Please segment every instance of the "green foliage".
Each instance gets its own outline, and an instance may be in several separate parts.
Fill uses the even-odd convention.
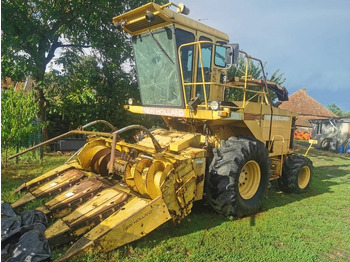
[[[327,109],[334,113],[334,114],[338,116],[342,116],[343,114],[342,110],[336,105],[334,104],[329,104],[331,105],[327,105]]]
[[[101,84],[95,88],[100,89],[111,86],[109,81],[113,81],[124,74],[122,64],[131,58],[131,49],[126,35],[116,29],[111,21],[113,17],[126,11],[137,7],[148,2],[147,0],[138,1],[134,0],[104,0],[100,1],[86,0],[72,0],[49,1],[31,0],[27,1],[21,0],[1,0],[1,20],[3,25],[1,42],[2,46],[1,53],[2,59],[1,68],[2,78],[11,77],[14,81],[23,80],[24,76],[31,76],[36,82],[35,93],[39,108],[39,119],[46,121],[46,113],[50,100],[54,107],[50,111],[63,116],[68,114],[67,106],[57,104],[67,102],[69,106],[73,104],[78,106],[72,109],[79,109],[83,105],[91,105],[94,101],[100,103],[105,99],[101,97],[110,91],[104,104],[107,116],[109,111],[119,109],[119,105],[123,99],[117,101],[117,103],[106,105],[112,96],[118,96],[120,92],[124,93],[129,92],[133,86],[124,78],[117,80],[119,89],[109,89],[102,93],[94,93],[91,88],[93,83],[99,82]],[[54,97],[50,97],[51,94],[56,95],[53,91],[44,89],[52,84],[54,73],[44,76],[48,65],[60,50],[62,58],[60,62],[65,72],[78,64],[80,60],[84,59],[83,52],[87,47],[92,52],[96,64],[105,69],[104,76],[110,74],[114,75],[102,80],[99,71],[94,74],[90,71],[86,76],[87,69],[80,73],[75,70],[75,75],[65,79],[61,78],[58,83],[64,82],[64,87],[59,90],[61,97],[57,103],[53,103]],[[78,111],[81,115],[77,121],[83,117],[88,118],[91,112]],[[85,65],[89,67],[91,63],[81,62],[80,69]],[[73,89],[68,89],[67,81],[77,81],[68,86]],[[101,117],[102,108],[97,115],[94,119]],[[88,80],[88,77],[95,77],[99,79]],[[155,1],[161,3],[168,2],[164,0]],[[63,112],[56,111],[63,108]],[[63,96],[64,91],[69,92]],[[70,95],[71,90],[75,91]]]
[[[14,79],[24,75],[32,75],[38,81],[43,79],[44,74],[46,67],[54,56],[55,52],[58,48],[74,48],[79,51],[87,47],[91,47],[98,51],[100,56],[106,59],[112,60],[117,63],[121,62],[130,57],[130,49],[125,42],[126,37],[113,26],[112,19],[115,15],[123,12],[128,9],[137,7],[147,2],[146,0],[140,1],[127,1],[107,0],[101,1],[83,0],[69,1],[71,0],[51,1],[46,1],[32,0],[28,1],[18,0],[2,0],[2,23],[7,25],[2,30],[2,56],[3,60],[2,67],[2,72],[3,76],[9,76]]]
[[[130,91],[132,86],[125,77],[117,79],[109,70],[108,66],[99,65],[95,58],[91,56],[83,57],[77,57],[70,53],[70,58],[67,62],[68,54],[59,61],[66,64],[61,74],[55,71],[48,74],[48,79],[45,90],[45,94],[50,104],[49,112],[52,117],[58,117],[63,125],[71,128],[75,128],[80,125],[99,119],[103,119],[115,123],[125,120],[125,113],[122,107]]]
[[[13,88],[6,90],[1,90],[1,148],[5,150],[5,166],[7,164],[8,151],[9,147],[16,147],[18,148],[23,145],[28,146],[28,141],[40,131],[44,123],[39,123],[37,120],[38,106],[34,100],[34,92],[25,93],[21,90],[15,92]]]
[[[236,77],[242,77],[245,75],[246,65],[246,61],[244,56],[242,55],[241,54],[238,60],[238,64],[236,67],[232,67],[229,69],[228,76],[229,78]],[[249,60],[248,71],[248,76],[250,76],[254,79],[261,79],[263,78],[263,74],[261,66],[258,62],[253,60]],[[276,69],[271,76],[272,77],[268,77],[268,73],[266,71],[265,73],[268,81],[274,82],[280,85],[282,85],[286,80],[285,76],[284,78],[284,73],[280,73],[280,69]],[[264,63],[263,66],[266,67],[266,63]]]
[[[274,82],[280,85],[282,85],[286,80],[285,76],[284,78],[284,73],[280,73],[280,70],[278,69],[276,70],[275,70],[273,74],[269,78],[267,74],[268,81]]]
[[[346,116],[350,116],[350,112],[343,112],[338,106],[334,104],[329,104],[331,105],[327,105],[327,109],[334,113],[335,115],[339,117]]]
[[[246,66],[246,58],[241,54],[238,60],[238,65],[235,67],[231,67],[228,72],[228,78],[238,77],[240,78],[245,76]],[[248,69],[248,76],[251,76],[252,79],[263,79],[263,72],[261,66],[258,62],[253,60],[249,60]],[[273,74],[269,77],[267,72],[265,72],[267,80],[268,81],[274,82],[280,85],[282,85],[286,80],[284,73],[280,73],[279,68],[273,72]],[[226,89],[226,98],[232,100],[238,101],[243,100],[243,90],[235,89]],[[273,102],[276,98],[275,93],[270,90],[271,99]],[[247,92],[246,100],[250,98],[255,94]],[[248,89],[252,90],[259,91],[259,87],[249,87],[248,85]],[[266,63],[262,65],[266,68]]]
[[[144,123],[147,117],[142,116],[130,115],[122,108],[127,102],[128,98],[132,97],[139,101],[139,93],[135,82],[131,81],[128,75],[118,73],[113,64],[106,61],[99,65],[94,56],[78,56],[72,52],[69,54],[65,54],[58,62],[66,65],[61,73],[54,71],[47,74],[47,81],[45,87],[45,95],[48,99],[50,105],[49,110],[50,123],[55,124],[50,126],[50,134],[55,135],[68,130],[98,119],[106,120],[119,128],[129,124],[138,123]]]
[[[14,91],[12,87],[11,89],[1,91],[1,144],[2,148],[12,146],[20,146],[26,143],[29,136],[37,132],[41,129],[41,125],[37,123],[36,118],[38,111],[38,107],[34,100],[34,96],[33,92],[25,93],[21,91]]]

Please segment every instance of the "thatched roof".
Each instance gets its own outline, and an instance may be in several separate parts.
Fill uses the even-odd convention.
[[[311,125],[308,121],[308,119],[329,118],[336,117],[336,115],[334,114],[313,98],[307,94],[304,89],[300,89],[289,97],[289,101],[283,102],[279,107],[279,108],[288,110],[299,114],[296,124],[298,126],[302,126],[311,127]]]

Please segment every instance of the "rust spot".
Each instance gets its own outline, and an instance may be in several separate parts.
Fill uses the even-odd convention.
[[[204,174],[202,174],[196,177],[196,182],[197,184],[203,181],[204,179]]]

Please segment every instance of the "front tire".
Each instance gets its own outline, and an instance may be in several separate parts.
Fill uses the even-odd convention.
[[[259,210],[268,185],[270,173],[270,160],[268,156],[268,151],[263,143],[252,138],[244,137],[231,137],[226,141],[222,141],[219,149],[213,149],[214,157],[209,168],[209,172],[206,177],[206,183],[205,188],[206,198],[209,203],[217,212],[226,216],[233,216],[240,217],[251,214]]]
[[[283,165],[282,176],[278,180],[280,189],[286,192],[293,193],[304,193],[310,185],[311,179],[313,172],[313,166],[311,160],[301,155],[289,155],[285,161]]]

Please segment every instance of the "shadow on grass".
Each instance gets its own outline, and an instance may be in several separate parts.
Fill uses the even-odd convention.
[[[200,201],[195,203],[190,215],[182,220],[180,224],[176,225],[168,222],[145,237],[135,242],[130,244],[133,248],[137,247],[144,248],[148,248],[152,249],[160,243],[169,239],[196,233],[197,232],[204,236],[207,231],[224,223],[235,219],[224,217],[214,212],[210,206],[204,201]],[[277,181],[273,181],[272,186],[267,193],[267,197],[263,202],[262,212],[278,207],[285,206],[298,201],[327,193],[334,193],[331,188],[334,186],[345,182],[341,178],[349,174],[350,170],[341,169],[349,166],[345,164],[340,164],[340,165],[316,167],[314,170],[314,174],[309,190],[303,194],[285,193],[279,190]],[[249,219],[250,226],[255,226],[259,213],[250,216]],[[126,248],[124,252],[128,252]]]
[[[272,181],[272,187],[268,191],[268,198],[264,202],[263,208],[265,212],[266,211],[273,208],[287,205],[294,202],[313,197],[327,193],[334,193],[331,188],[331,187],[345,182],[340,179],[350,173],[350,171],[342,169],[342,167],[347,167],[350,165],[336,165],[334,166],[326,166],[318,167],[314,168],[314,172],[310,186],[310,187],[306,192],[301,194],[289,193],[285,193],[279,190],[278,186],[277,181]]]
[[[219,226],[223,223],[234,219],[232,218],[227,218],[222,216],[218,214],[207,204],[205,200],[195,202],[190,215],[183,219],[180,224],[175,224],[170,221],[164,224],[150,233],[144,237],[123,247],[119,248],[119,249],[123,256],[127,257],[132,254],[128,254],[131,246],[131,250],[137,247],[144,249],[152,249],[171,239],[181,238],[181,237],[192,234],[198,234],[198,250],[199,250],[201,246],[201,242],[199,239],[204,238],[206,233],[213,228]],[[168,247],[170,251],[173,244],[169,242]]]

